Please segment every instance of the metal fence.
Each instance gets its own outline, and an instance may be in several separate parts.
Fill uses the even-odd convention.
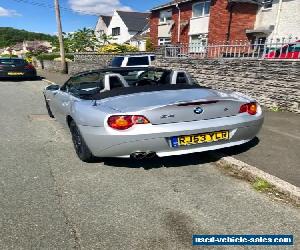
[[[289,59],[300,60],[300,40],[297,38],[291,39],[293,38],[287,39],[284,38],[280,39],[269,39],[271,40],[262,39],[250,42],[248,41],[238,41],[224,42],[205,44],[201,43],[201,44],[196,43],[173,45],[167,45],[164,49],[164,54],[166,58],[228,58],[269,59]]]

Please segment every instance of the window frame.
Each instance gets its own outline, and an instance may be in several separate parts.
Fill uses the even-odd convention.
[[[201,1],[197,2],[192,5],[192,18],[197,18],[206,17],[210,15],[211,0],[207,0],[205,1]],[[195,11],[194,11],[197,5],[203,5],[202,12],[202,14],[198,16],[195,15]],[[206,14],[205,12],[206,8],[206,4],[209,4],[208,13]]]
[[[159,46],[170,45],[172,42],[171,37],[165,37],[163,38],[158,38],[158,44]],[[162,42],[161,44],[161,40],[165,40]],[[166,42],[166,40],[169,40],[169,42]]]
[[[120,27],[115,27],[113,28],[112,29],[112,36],[120,36],[121,32],[121,31]],[[117,31],[119,32],[114,32]]]
[[[173,13],[172,9],[165,9],[160,11],[159,20],[159,24],[166,24],[170,21],[172,21],[173,17]],[[170,18],[168,21],[166,17],[168,16],[162,14],[166,14],[164,13],[170,13]]]

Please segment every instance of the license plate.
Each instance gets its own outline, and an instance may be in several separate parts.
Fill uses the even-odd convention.
[[[8,75],[13,76],[19,76],[24,75],[24,73],[20,72],[8,72]]]
[[[172,137],[170,138],[171,146],[174,147],[186,146],[190,145],[194,145],[203,143],[218,142],[216,141],[228,140],[229,138],[229,131],[218,131],[214,132],[211,132],[198,134],[194,135],[180,136]]]

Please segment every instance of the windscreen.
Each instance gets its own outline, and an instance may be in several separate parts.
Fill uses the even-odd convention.
[[[0,59],[0,65],[23,65],[27,63],[23,60],[17,59]]]
[[[149,65],[149,61],[148,56],[142,56],[144,57],[140,56],[142,57],[129,57],[128,60],[127,66],[140,66]]]
[[[124,59],[124,57],[117,57],[113,58],[113,59],[111,63],[111,66],[114,67],[121,67]]]

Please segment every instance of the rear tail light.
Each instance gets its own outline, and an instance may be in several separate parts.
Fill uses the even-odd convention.
[[[255,102],[250,102],[252,103],[248,103],[241,106],[240,109],[239,113],[246,113],[246,112],[251,115],[255,115],[257,112],[257,103]]]
[[[126,115],[120,116],[122,115],[116,115],[118,116],[113,116],[109,117],[107,122],[110,127],[119,130],[124,130],[128,129],[133,126],[137,124],[148,124],[150,123],[148,119],[146,117],[139,115]]]
[[[26,65],[24,68],[26,69],[33,70],[36,68],[31,64]]]

